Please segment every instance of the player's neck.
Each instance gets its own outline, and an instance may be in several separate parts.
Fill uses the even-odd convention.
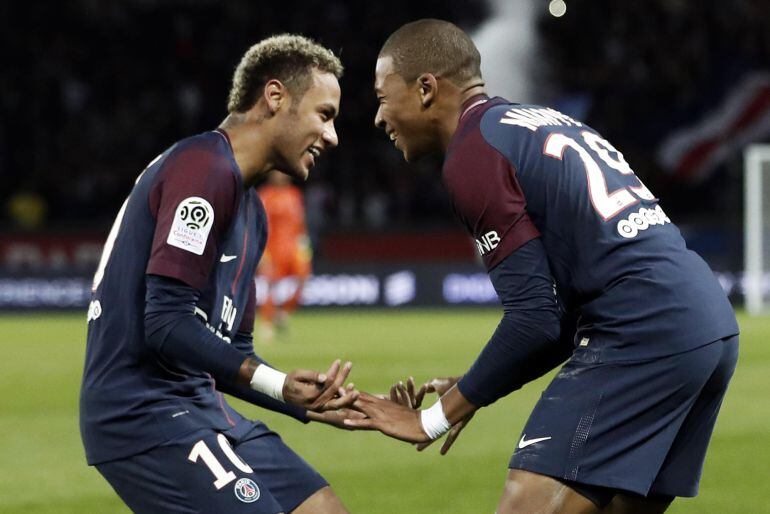
[[[269,162],[270,152],[270,145],[269,138],[263,137],[260,132],[249,126],[251,122],[239,118],[243,115],[231,114],[220,124],[219,129],[225,131],[228,136],[236,163],[242,175],[243,183],[246,188],[250,187],[262,176],[267,173],[275,167]]]
[[[457,95],[451,102],[452,108],[439,127],[441,150],[445,154],[456,131],[463,113],[463,107],[467,101],[476,96],[486,94],[483,82],[479,82],[470,85],[462,90],[458,90]]]

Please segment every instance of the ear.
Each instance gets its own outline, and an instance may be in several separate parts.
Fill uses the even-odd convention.
[[[424,108],[428,108],[436,100],[438,92],[438,82],[436,77],[430,73],[424,73],[418,77],[417,81],[422,105]]]
[[[270,79],[265,85],[263,91],[263,98],[265,99],[267,107],[271,115],[275,114],[288,100],[288,91],[285,85],[277,79]]]

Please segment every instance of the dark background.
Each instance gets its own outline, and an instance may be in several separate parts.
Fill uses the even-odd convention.
[[[472,34],[495,16],[495,7],[484,0],[367,2],[361,1],[116,1],[78,0],[63,2],[5,2],[0,5],[0,46],[3,55],[0,79],[0,170],[2,177],[0,227],[6,239],[20,234],[105,233],[142,167],[175,140],[215,127],[226,114],[226,98],[233,69],[248,46],[267,36],[282,32],[299,32],[314,38],[339,54],[346,68],[338,130],[341,146],[323,157],[305,187],[309,221],[318,247],[329,234],[431,231],[457,228],[441,186],[437,160],[407,167],[382,132],[372,127],[376,104],[372,90],[373,66],[380,46],[389,33],[405,22],[427,16],[452,20]],[[659,196],[666,211],[700,247],[726,247],[728,263],[740,261],[742,190],[742,154],[735,149],[714,168],[693,178],[664,169],[656,155],[668,135],[707,116],[744,77],[770,68],[770,7],[766,0],[613,2],[609,0],[569,0],[565,17],[550,16],[546,2],[535,2],[537,15],[533,23],[537,69],[534,101],[554,106],[589,123],[622,150],[639,177]],[[482,54],[482,68],[512,64],[485,60]],[[766,132],[754,138],[768,140]]]

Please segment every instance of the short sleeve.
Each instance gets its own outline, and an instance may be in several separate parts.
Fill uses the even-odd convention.
[[[486,269],[490,270],[522,245],[540,235],[526,211],[526,202],[521,188],[516,177],[516,171],[506,158],[484,140],[480,130],[476,127],[466,133],[453,147],[445,162],[443,170],[443,181],[449,193],[456,214],[475,240],[477,248],[483,259]]]
[[[157,178],[150,195],[150,209],[156,220],[156,224],[151,253],[146,272],[177,279],[199,290],[204,286],[211,270],[219,247],[238,208],[240,186],[236,173],[223,156],[211,150],[192,147],[178,150],[168,156]]]

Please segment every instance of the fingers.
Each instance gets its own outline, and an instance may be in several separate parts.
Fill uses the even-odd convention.
[[[376,406],[376,402],[389,401],[389,400],[378,397],[365,392],[359,392],[358,398],[356,400],[350,407],[351,408],[368,416],[368,417],[372,417],[376,415],[378,411]]]
[[[427,385],[423,384],[420,388],[415,394],[413,398],[414,408],[420,408],[423,402],[425,395],[428,391]]]
[[[393,385],[390,389],[389,394],[389,399],[390,401],[398,403],[398,398],[397,385]]]
[[[453,426],[450,430],[445,441],[442,446],[440,450],[440,455],[445,455],[449,450],[464,429],[473,417],[473,413]]]
[[[344,396],[351,393],[355,392],[356,396],[360,393],[355,389],[355,385],[353,383],[349,383],[346,387],[340,387],[337,392],[339,396]]]
[[[298,369],[292,371],[291,374],[294,380],[298,382],[315,384],[320,382],[321,383],[325,382],[327,378],[327,375],[323,373],[319,373],[313,370]]]
[[[334,381],[337,377],[340,367],[341,362],[340,359],[336,359],[331,365],[325,376],[322,381],[319,375],[317,383],[320,385],[326,385],[326,381]]]
[[[440,395],[444,395],[448,391],[458,382],[461,377],[437,377],[431,381],[434,391]]]
[[[343,422],[345,426],[352,429],[367,430],[376,430],[377,428],[374,420],[367,418],[357,418],[359,419],[346,418]]]
[[[302,369],[291,371],[284,385],[284,398],[287,402],[302,406],[309,410],[322,411],[325,404],[337,395],[348,376],[353,364],[347,361],[342,367],[341,362],[338,358],[331,365],[326,373],[320,373],[316,371]],[[338,408],[350,405],[355,401],[357,393],[351,388],[344,394],[339,395],[345,399],[338,399],[330,408]]]
[[[350,384],[345,388],[340,387],[337,391],[338,397],[331,399],[321,406],[324,411],[341,409],[349,407],[359,398],[359,392],[354,388],[354,384]]]
[[[361,393],[360,391],[357,400],[353,403],[352,407],[359,411],[364,412],[368,409],[372,409],[373,400],[382,401],[389,401],[386,399],[380,398],[378,397],[362,391]]]
[[[417,451],[421,452],[422,451],[431,445],[434,441],[433,440],[421,443],[418,443],[414,446],[416,446]]]
[[[312,403],[309,410],[326,410],[323,406],[333,398],[347,378],[352,368],[352,363],[348,361],[344,365],[340,371],[339,366],[339,361],[335,361],[329,371],[328,380],[332,380],[331,383],[327,382],[319,396]],[[340,404],[345,405],[352,402],[352,400],[347,403],[343,402]]]
[[[387,398],[383,398],[379,396],[375,395],[362,391],[361,390],[357,403],[361,402],[374,403],[383,401],[387,401]]]
[[[334,413],[335,417],[339,416],[341,425],[335,422],[336,427],[337,425],[346,430],[367,429],[369,428],[348,426],[344,421],[348,419],[355,421],[367,419],[366,415],[360,412],[350,409],[341,409],[336,411],[329,411],[325,414]]]
[[[415,385],[414,378],[410,376],[407,381],[407,385],[406,386],[408,395],[411,401],[412,408],[417,409],[421,407],[426,390],[424,386],[421,386],[419,390],[415,391]]]
[[[431,388],[431,392],[435,392],[440,395],[442,395],[448,390],[450,386],[446,378],[438,377],[440,378],[434,378],[430,383]]]
[[[405,407],[412,408],[413,404],[411,398],[408,393],[406,387],[402,381],[392,387],[390,391],[390,400],[395,403],[397,403]]]
[[[355,419],[353,420],[362,419],[366,419],[367,417],[366,415],[360,412],[354,410],[348,409],[344,409],[344,413],[346,417],[345,419]]]
[[[460,423],[451,429],[447,435],[446,439],[442,445],[440,452],[441,455],[445,455],[449,450],[459,435],[463,428],[464,424]]]

